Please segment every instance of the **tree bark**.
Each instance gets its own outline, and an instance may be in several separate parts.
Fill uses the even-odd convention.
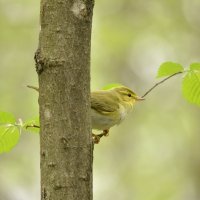
[[[41,0],[41,10],[40,17],[41,29],[39,39],[39,46],[35,56],[36,68],[39,78],[39,96],[40,118],[41,168],[41,200],[92,200],[92,169],[93,147],[91,133],[90,106],[90,53],[91,33],[93,6],[93,0]]]

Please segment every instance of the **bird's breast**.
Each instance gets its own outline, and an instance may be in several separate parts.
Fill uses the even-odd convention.
[[[131,105],[127,104],[129,105],[123,105],[119,104],[119,107],[120,119],[119,123],[124,120],[128,113],[132,110],[133,106],[130,104]]]

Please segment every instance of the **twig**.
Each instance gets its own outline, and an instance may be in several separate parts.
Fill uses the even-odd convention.
[[[36,90],[38,92],[39,92],[39,88],[34,86],[27,85],[28,88]]]
[[[40,128],[40,126],[36,125],[32,124],[34,125],[28,125],[25,127],[26,129],[31,128]]]
[[[159,85],[172,77],[173,77],[179,74],[184,73],[182,72],[178,72],[176,73],[175,73],[169,76],[161,81],[157,83],[146,92],[142,97],[143,98],[155,88]]]

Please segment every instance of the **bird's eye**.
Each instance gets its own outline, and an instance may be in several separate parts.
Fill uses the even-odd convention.
[[[129,93],[128,96],[129,97],[133,96]]]

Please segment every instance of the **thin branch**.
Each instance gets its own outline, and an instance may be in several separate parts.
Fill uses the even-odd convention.
[[[27,85],[28,88],[36,90],[38,92],[39,92],[39,88],[34,86]]]
[[[31,128],[40,128],[40,126],[36,125],[32,124],[34,125],[28,125],[25,127],[26,129]]]
[[[146,92],[142,97],[143,98],[148,94],[155,88],[159,85],[166,81],[167,80],[179,74],[184,73],[182,72],[179,72],[175,73],[169,76],[161,81],[157,83]]]

